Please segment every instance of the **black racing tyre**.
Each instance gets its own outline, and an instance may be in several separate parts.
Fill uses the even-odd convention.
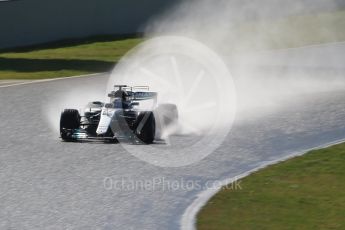
[[[80,122],[81,118],[78,110],[72,109],[66,109],[61,113],[60,122],[60,132],[61,138],[65,141],[70,141],[74,140],[72,138],[73,131],[74,129],[78,129],[80,126]]]
[[[149,111],[150,112],[141,112],[138,116],[134,124],[134,132],[137,137],[143,142],[146,144],[150,144],[153,143],[155,136],[156,129],[156,125],[155,118],[153,112]]]

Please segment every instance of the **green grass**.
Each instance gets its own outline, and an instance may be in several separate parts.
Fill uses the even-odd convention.
[[[102,37],[90,38],[85,40],[61,42],[11,50],[0,50],[0,79],[36,79],[62,77],[100,72],[105,72],[111,70],[116,62],[129,50],[141,42],[143,38],[113,37],[106,36]],[[345,41],[345,10],[319,14],[296,16],[274,21],[259,21],[235,25],[228,29],[232,37],[224,39],[224,52],[230,53],[247,51],[286,48],[329,42]]]
[[[313,151],[303,156],[286,161],[259,171],[245,178],[241,182],[241,190],[223,189],[210,200],[197,216],[197,229],[201,230],[222,229],[308,229],[345,229],[345,144],[341,144],[336,146],[321,150]]]
[[[113,68],[115,63],[128,51],[143,40],[140,38],[129,38],[118,40],[119,39],[105,41],[101,39],[98,42],[96,38],[89,41],[83,41],[68,43],[47,44],[30,48],[20,48],[13,51],[6,51],[0,52],[0,79],[37,79],[61,77],[109,71]]]

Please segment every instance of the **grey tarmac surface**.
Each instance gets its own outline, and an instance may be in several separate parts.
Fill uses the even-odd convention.
[[[122,145],[98,143],[64,143],[59,140],[56,130],[52,129],[47,119],[47,109],[53,107],[57,98],[75,89],[104,93],[108,79],[106,73],[98,76],[62,80],[17,86],[0,89],[1,108],[0,113],[0,229],[113,229],[179,229],[181,216],[209,181],[221,180],[235,176],[257,167],[264,162],[279,159],[286,155],[345,138],[345,90],[335,90],[304,94],[288,106],[257,117],[240,117],[224,142],[215,152],[199,162],[192,165],[178,168],[163,168],[151,165],[136,158],[126,151]],[[156,185],[153,189],[139,185],[136,189],[132,189],[131,182],[155,181]],[[109,178],[114,181],[118,179],[121,183],[111,188],[103,183]],[[187,186],[178,188],[172,185],[176,180]],[[188,188],[188,181],[194,182],[194,189]],[[138,145],[137,152],[146,147]],[[177,137],[177,141],[184,141],[184,137]],[[338,51],[344,55],[344,46]],[[273,75],[276,66],[269,72]]]

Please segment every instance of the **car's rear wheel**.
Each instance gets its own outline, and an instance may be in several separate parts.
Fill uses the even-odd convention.
[[[155,118],[153,112],[149,111],[150,112],[141,112],[138,116],[134,124],[134,132],[137,137],[143,142],[146,144],[150,144],[153,143],[155,136],[156,129],[156,125]]]
[[[65,141],[73,141],[72,135],[74,130],[79,128],[80,126],[80,122],[81,118],[78,110],[70,109],[66,109],[61,113],[60,122],[60,132],[61,138]]]

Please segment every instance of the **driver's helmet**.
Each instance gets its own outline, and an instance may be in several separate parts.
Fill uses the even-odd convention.
[[[129,96],[127,92],[123,90],[117,90],[115,93],[115,99],[113,101],[115,109],[116,108],[121,108],[125,109],[129,108],[130,103],[130,99],[129,101],[128,96]]]
[[[115,98],[119,98],[123,101],[126,101],[128,96],[128,93],[126,91],[122,90],[117,90],[115,93]]]

